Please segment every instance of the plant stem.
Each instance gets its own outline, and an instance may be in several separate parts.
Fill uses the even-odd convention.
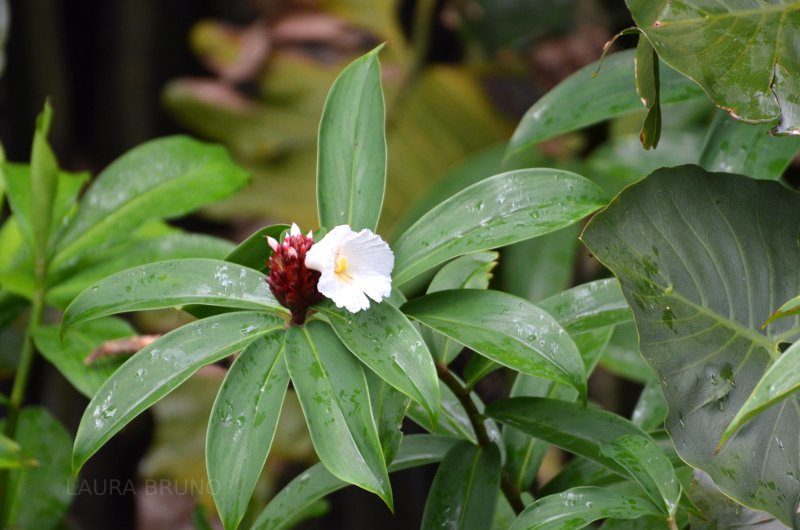
[[[8,414],[4,429],[4,435],[12,440],[16,440],[16,431],[20,412],[23,405],[29,378],[35,356],[35,350],[33,338],[33,332],[41,323],[44,311],[44,298],[46,281],[47,267],[45,260],[37,260],[35,280],[35,289],[33,295],[31,312],[27,326],[17,369],[8,405]],[[4,469],[0,474],[0,522],[5,523],[9,508],[7,504],[9,497],[8,493],[9,471]]]
[[[480,447],[489,447],[492,443],[484,423],[484,417],[480,412],[471,397],[471,392],[449,370],[445,364],[436,363],[437,372],[440,379],[457,397],[467,413]],[[521,498],[519,489],[513,484],[504,468],[501,472],[501,488],[508,502],[517,514],[521,513],[525,508]]]

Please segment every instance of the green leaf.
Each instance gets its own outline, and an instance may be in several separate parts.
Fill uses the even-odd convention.
[[[663,61],[700,85],[715,104],[740,119],[750,122],[763,122],[782,119],[776,131],[790,134],[800,132],[800,55],[791,38],[800,23],[800,3],[794,0],[781,0],[767,4],[721,0],[712,4],[701,0],[676,0],[665,5],[646,0],[626,0],[627,4],[637,25],[653,45]]]
[[[167,260],[197,258],[222,259],[233,246],[227,241],[209,236],[177,232],[160,236],[138,240],[118,246],[113,246],[98,252],[88,260],[81,260],[66,273],[58,275],[50,280],[53,285],[46,294],[46,301],[57,307],[66,308],[75,297],[95,283],[111,275],[132,267]]]
[[[460,401],[448,387],[444,385],[441,388],[441,409],[433,424],[429,414],[422,406],[412,401],[406,413],[410,419],[432,434],[452,436],[461,439],[465,439],[477,444],[477,439],[469,418]],[[473,400],[480,411],[484,405],[473,392]]]
[[[419,332],[399,309],[389,303],[372,304],[369,310],[353,313],[335,306],[329,299],[314,307],[327,316],[335,332],[347,348],[366,365],[388,383],[424,406],[432,419],[439,411],[440,397],[438,379],[432,357]]]
[[[464,367],[463,376],[468,388],[474,388],[476,384],[489,374],[502,367],[502,366],[489,358],[478,355],[473,355]]]
[[[800,314],[800,294],[785,303],[776,311],[762,324],[762,328],[775,320],[789,316]]]
[[[521,490],[526,490],[533,484],[549,444],[515,428],[507,426],[503,429],[503,439],[507,454],[505,466],[513,483]],[[524,374],[518,374],[510,391],[510,397],[543,397],[568,401],[575,401],[579,395],[573,388],[541,378]],[[613,329],[606,328],[578,334],[573,337],[581,353],[588,375],[592,372],[601,353],[610,339]]]
[[[135,335],[135,332],[126,321],[110,317],[88,322],[74,328],[62,341],[59,326],[55,325],[37,327],[34,333],[35,343],[38,351],[59,370],[75,388],[89,398],[93,397],[103,384],[119,367],[128,358],[125,356],[101,357],[86,365],[86,358],[106,342]]]
[[[25,407],[20,414],[16,431],[16,440],[23,449],[26,459],[35,461],[37,465],[26,466],[10,472],[6,499],[4,528],[43,529],[55,527],[65,514],[70,504],[75,482],[71,472],[69,449],[72,440],[65,428],[45,410],[39,407]]]
[[[451,448],[440,465],[434,478],[426,503],[421,526],[421,530],[448,528],[463,530],[485,530],[490,527],[493,519],[499,488],[501,469],[500,453],[496,446],[478,447],[469,442],[462,441]]]
[[[128,269],[103,279],[77,296],[66,310],[62,323],[63,331],[81,322],[117,313],[172,307],[188,304],[202,304],[236,308],[286,312],[285,308],[279,305],[270,292],[264,275],[252,269],[223,261],[207,259],[184,259],[159,262]]]
[[[659,429],[663,429],[664,421],[668,413],[667,404],[657,379],[653,378],[645,384],[632,414],[631,421],[645,431],[650,432]]]
[[[258,517],[251,530],[281,530],[291,527],[296,523],[298,514],[326,495],[345,487],[347,483],[336,478],[322,464],[316,464],[296,477],[276,495]],[[439,462],[458,440],[450,437],[431,435],[411,435],[403,438],[397,455],[388,470],[392,472]]]
[[[347,224],[355,231],[365,228],[375,231],[380,215],[386,182],[386,145],[384,100],[381,85],[380,63],[378,57],[382,45],[350,64],[338,77],[331,88],[323,110],[320,123],[317,162],[317,201],[320,225],[328,227]]]
[[[242,349],[258,337],[283,328],[285,322],[280,318],[261,312],[240,311],[216,316],[193,322],[168,333],[138,352],[120,367],[101,387],[88,405],[79,425],[73,450],[73,467],[76,471],[109,439],[140,413],[169,393],[199,369]]]
[[[547,297],[557,294],[571,285],[578,245],[577,241],[581,226],[573,225],[539,237],[511,245],[504,249],[500,266],[501,270],[500,278],[502,283],[502,290],[535,303]]]
[[[586,378],[584,365],[576,346],[569,336],[551,316],[525,300],[497,291],[469,290],[451,290],[434,293],[409,301],[402,308],[405,313],[422,323],[485,356],[499,363],[524,373],[535,375],[573,386],[584,398],[586,394]]]
[[[617,275],[634,312],[643,355],[658,376],[669,406],[666,426],[682,459],[692,466],[707,472],[727,495],[751,507],[768,511],[788,524],[800,524],[795,499],[800,497],[800,463],[797,457],[800,420],[795,396],[759,415],[715,453],[718,442],[767,369],[781,343],[799,335],[798,318],[777,320],[761,331],[760,326],[779,302],[797,294],[797,264],[800,260],[796,227],[800,225],[800,197],[777,183],[724,174],[709,174],[694,165],[658,170],[642,182],[624,190],[608,208],[589,223],[583,237],[592,252]]]
[[[537,101],[525,114],[513,135],[508,148],[508,157],[529,149],[539,142],[642,108],[642,103],[634,89],[634,49],[614,54],[605,58],[597,75],[598,61],[586,66],[574,73]],[[692,82],[670,68],[660,68],[660,99],[662,106],[704,97],[704,92]]]
[[[289,377],[283,357],[283,332],[280,330],[255,340],[239,355],[229,370],[216,398],[209,420],[206,442],[206,463],[209,480],[217,509],[226,530],[235,529],[243,518],[272,444],[278,420],[289,381]]]
[[[395,457],[400,446],[403,435],[401,428],[409,403],[409,398],[395,389],[385,381],[372,372],[366,370],[365,374],[368,385],[372,413],[378,428],[378,433],[386,463],[390,465]]]
[[[643,435],[624,435],[617,438],[611,443],[602,447],[602,452],[624,467],[630,476],[644,489],[651,501],[661,508],[670,518],[674,518],[678,505],[678,501],[681,495],[681,487],[671,463],[664,455],[652,439]]]
[[[427,293],[450,289],[486,289],[492,276],[492,270],[497,265],[498,252],[476,252],[459,257],[444,265],[436,274],[428,286]],[[436,361],[448,364],[459,354],[463,347],[449,338],[433,331],[428,328],[422,328],[422,336],[430,347]]]
[[[647,114],[641,130],[640,138],[642,145],[645,149],[655,149],[658,144],[661,132],[660,84],[659,67],[658,57],[653,47],[645,36],[640,36],[636,50],[635,61],[635,75],[636,89],[639,96],[647,109]]]
[[[230,262],[245,266],[263,273],[268,274],[268,259],[272,251],[267,243],[267,236],[272,237],[278,241],[282,232],[289,229],[289,225],[281,224],[277,224],[264,227],[253,233],[245,240],[228,253],[224,260]]]
[[[600,487],[587,486],[574,488],[563,492],[538,499],[518,516],[510,530],[570,530],[583,528],[598,520],[610,518],[636,519],[645,515],[659,515],[657,508],[645,498],[634,496],[623,496]]]
[[[393,278],[397,285],[401,285],[429,269],[452,258],[468,253],[499,247],[548,233],[572,224],[592,212],[605,203],[604,194],[596,184],[576,174],[556,169],[527,169],[503,173],[483,180],[463,190],[429,211],[398,238],[394,248],[396,259]]]
[[[393,503],[390,483],[375,421],[372,415],[368,387],[361,365],[347,350],[327,324],[320,321],[311,321],[303,328],[292,326],[286,332],[285,357],[290,375],[302,407],[314,447],[321,461],[332,474],[342,480],[379,495],[391,509]]]
[[[631,321],[632,314],[617,280],[613,278],[590,282],[574,287],[539,302],[538,306],[550,314],[567,330],[571,333],[575,333],[592,330]]]
[[[698,164],[710,171],[720,171],[743,174],[757,179],[768,180],[778,180],[800,149],[800,138],[795,136],[777,137],[769,134],[771,126],[767,124],[757,125],[746,123],[732,118],[722,111],[718,111],[711,124]]]
[[[180,136],[152,140],[133,149],[115,161],[98,176],[81,200],[78,210],[60,236],[57,248],[56,265],[67,263],[90,248],[99,248],[112,241],[122,239],[133,229],[147,220],[178,217],[198,207],[229,196],[247,182],[247,174],[232,161],[224,148]]]
[[[652,458],[650,465],[658,469],[672,469],[667,457],[660,451],[650,437],[626,419],[611,413],[594,408],[584,409],[579,404],[553,399],[530,397],[517,397],[491,403],[486,407],[485,415],[537,437],[570,452],[593,460],[613,471],[642,483],[652,483],[647,469],[635,469],[627,459],[627,455],[618,449],[617,442],[625,437],[632,436],[646,440],[645,447],[639,453],[646,453],[648,458]],[[668,479],[674,477],[674,470]]]
[[[701,512],[703,517],[691,516],[691,530],[717,530],[729,528],[756,528],[760,530],[787,530],[789,529],[767,513],[746,508],[732,500],[720,491],[709,475],[699,470],[694,470],[691,491],[691,497]]]
[[[727,427],[720,440],[718,447],[720,447],[732,436],[754,417],[769,408],[794,395],[800,386],[800,342],[796,342],[778,357],[776,361],[769,366],[733,419]]]
[[[35,253],[40,260],[46,259],[46,255],[50,236],[50,231],[53,218],[53,210],[58,184],[58,164],[54,154],[48,143],[47,138],[52,117],[52,109],[49,102],[45,102],[44,109],[37,119],[31,154],[31,215],[32,231]]]

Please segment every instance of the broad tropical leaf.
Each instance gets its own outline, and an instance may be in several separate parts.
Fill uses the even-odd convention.
[[[795,505],[800,492],[800,441],[800,414],[796,395],[759,414],[716,452],[721,437],[779,352],[779,345],[800,335],[799,317],[778,319],[762,330],[761,325],[781,302],[797,295],[798,231],[800,224],[800,197],[777,183],[724,174],[712,174],[692,165],[659,170],[642,182],[623,191],[608,208],[591,221],[582,237],[593,253],[617,275],[634,312],[642,354],[656,372],[670,408],[666,426],[681,457],[692,466],[706,471],[727,495],[749,506],[770,512],[788,524],[800,524]]]

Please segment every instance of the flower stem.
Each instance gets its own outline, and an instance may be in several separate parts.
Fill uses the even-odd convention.
[[[484,417],[480,412],[471,397],[471,393],[443,363],[436,363],[437,372],[440,379],[457,397],[467,413],[469,419],[477,438],[479,447],[487,447],[493,443],[490,438],[484,423]],[[501,469],[501,489],[512,508],[519,515],[525,508],[519,490],[510,479],[506,471]]]

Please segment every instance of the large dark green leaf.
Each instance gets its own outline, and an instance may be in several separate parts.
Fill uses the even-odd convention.
[[[680,495],[680,486],[671,463],[652,438],[624,418],[608,412],[596,409],[585,409],[574,403],[553,399],[530,397],[519,397],[495,402],[487,406],[485,412],[488,416],[578,455],[591,459],[621,475],[629,477],[641,485],[654,502],[658,503],[665,514],[673,515],[675,506]]]
[[[564,330],[551,316],[527,301],[498,291],[470,290],[449,290],[430,294],[410,301],[403,306],[403,311],[422,323],[485,356],[499,363],[525,373],[551,379],[574,387],[585,397],[586,391],[585,367],[575,344]]]
[[[276,312],[287,312],[271,294],[264,275],[258,271],[223,261],[198,258],[158,262],[129,269],[103,279],[76,297],[66,310],[62,324],[63,331],[78,323],[112,314],[132,311],[163,308],[193,304],[203,304],[244,309],[258,309]]]
[[[409,398],[372,372],[366,371],[365,375],[367,379],[373,416],[377,425],[382,449],[387,465],[390,465],[395,457],[400,446],[403,434],[401,428],[409,403]]]
[[[224,260],[254,269],[264,273],[268,275],[268,258],[272,251],[267,243],[267,237],[272,237],[278,241],[282,232],[289,229],[289,225],[280,224],[263,227],[252,234],[245,240],[228,253]]]
[[[22,448],[26,459],[35,461],[36,465],[25,466],[10,472],[5,509],[6,520],[3,525],[4,528],[37,529],[47,529],[54,528],[62,518],[70,504],[75,482],[71,472],[69,448],[71,443],[70,435],[63,426],[44,409],[37,407],[26,407],[21,411],[16,431],[16,439]]]
[[[700,0],[674,0],[665,3],[648,0],[626,0],[627,4],[637,24],[665,62],[702,86],[714,103],[739,119],[751,122],[765,122],[780,119],[779,132],[796,134],[800,129],[800,54],[793,39],[800,24],[800,3],[795,0],[777,0],[769,3],[722,0],[711,2]]]
[[[603,121],[625,113],[642,109],[642,103],[635,90],[634,77],[634,50],[609,55],[603,62],[599,73],[595,76],[598,66],[597,62],[588,65],[573,74],[540,99],[528,110],[516,129],[509,145],[509,155],[528,149],[541,141]],[[660,101],[663,106],[705,96],[703,91],[689,80],[663,64],[660,70]]]
[[[432,357],[419,332],[399,309],[389,303],[373,304],[368,311],[353,313],[337,307],[331,301],[327,300],[314,307],[327,316],[335,332],[350,351],[378,375],[399,390],[424,406],[432,418],[436,416],[439,408],[440,398],[438,379]]]
[[[117,370],[99,389],[87,407],[77,431],[73,452],[73,466],[76,471],[106,442],[136,416],[169,393],[203,366],[210,364],[242,349],[258,337],[284,327],[284,319],[261,312],[242,311],[220,315],[193,322],[168,333],[138,352]]]
[[[709,171],[720,171],[743,174],[757,179],[770,180],[779,180],[791,161],[800,149],[800,136],[779,137],[769,134],[770,126],[749,124],[732,118],[720,110],[715,116],[710,128],[698,163]]]
[[[337,225],[347,224],[357,231],[363,228],[375,230],[380,216],[385,186],[387,157],[386,148],[384,99],[381,87],[381,75],[378,55],[382,45],[352,63],[341,73],[332,86],[325,104],[320,123],[317,164],[317,201],[320,225],[331,228]]]
[[[555,169],[528,169],[508,172],[485,179],[463,190],[432,209],[413,224],[397,241],[393,248],[396,256],[394,279],[399,286],[431,268],[459,255],[503,246],[557,230],[578,221],[605,203],[604,194],[594,183],[574,173]]]
[[[683,460],[707,472],[727,495],[752,507],[769,511],[785,522],[799,524],[796,501],[800,495],[800,456],[798,398],[792,397],[758,415],[715,453],[723,433],[778,353],[779,344],[799,335],[798,317],[777,320],[761,331],[760,326],[779,303],[797,294],[798,230],[800,223],[800,197],[779,184],[725,174],[710,174],[692,165],[657,171],[643,182],[627,189],[588,225],[583,237],[593,253],[616,273],[634,312],[642,353],[658,375],[670,408],[666,425]]]
[[[336,478],[322,464],[316,464],[296,477],[276,495],[258,517],[251,530],[280,530],[291,527],[304,510],[323,497],[346,486],[347,483]],[[391,472],[438,462],[443,459],[445,455],[458,440],[450,437],[431,435],[411,435],[403,438],[397,456],[389,467]]]
[[[279,330],[254,341],[239,355],[229,370],[216,398],[209,420],[206,443],[206,464],[210,483],[219,514],[226,530],[235,529],[245,514],[251,496],[270,450],[289,381],[289,377],[283,357],[283,331]]]
[[[484,530],[490,527],[493,519],[499,487],[501,470],[500,453],[497,446],[479,447],[463,440],[451,448],[439,467],[427,498],[421,526],[421,530],[429,530],[445,528],[461,530]]]
[[[40,326],[34,333],[35,343],[38,351],[60,371],[75,388],[89,398],[93,396],[107,379],[116,371],[126,358],[122,356],[105,357],[97,358],[87,366],[86,359],[105,342],[135,335],[133,328],[122,319],[110,317],[92,321],[76,327],[61,340],[59,325]]]
[[[224,148],[200,142],[186,137],[177,136],[152,140],[133,149],[115,161],[100,174],[80,201],[79,209],[59,237],[55,264],[67,263],[89,248],[102,246],[110,241],[120,239],[144,221],[155,218],[170,218],[182,215],[202,205],[227,197],[246,183],[248,175],[232,161]]]
[[[386,465],[370,404],[368,387],[361,365],[339,340],[327,324],[320,321],[311,321],[303,328],[291,326],[286,333],[285,359],[306,419],[313,444],[321,461],[332,474],[342,480],[377,494],[391,507],[393,500]]]
[[[789,530],[786,526],[767,513],[753,510],[744,507],[723,494],[718,488],[709,475],[699,470],[695,470],[690,493],[692,499],[703,515],[699,517],[693,516],[691,520],[691,530],[722,530],[730,528],[751,528],[759,530]]]
[[[608,518],[635,519],[647,515],[659,515],[658,509],[645,498],[634,496],[624,496],[602,488],[591,486],[574,488],[560,493],[540,498],[519,515],[509,530],[575,530],[586,527],[595,521]]]
[[[567,330],[571,333],[575,333],[597,329],[626,322],[632,320],[632,315],[617,280],[612,278],[590,282],[582,285],[577,286],[542,300],[537,305],[551,315]]]

